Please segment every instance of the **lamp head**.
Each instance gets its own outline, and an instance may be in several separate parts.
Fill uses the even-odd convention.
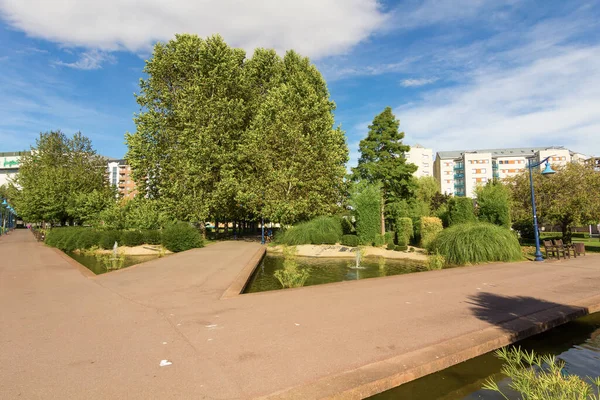
[[[550,175],[555,173],[557,172],[553,170],[548,162],[546,162],[546,165],[543,171],[542,170],[542,175]]]
[[[7,206],[8,204],[6,200],[7,199],[3,199],[2,205]]]

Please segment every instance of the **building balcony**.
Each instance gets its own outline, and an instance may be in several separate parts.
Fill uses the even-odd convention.
[[[462,169],[464,169],[464,165],[462,164],[456,164],[454,167],[455,170]]]
[[[455,180],[457,178],[464,178],[464,173],[455,173],[454,176]]]

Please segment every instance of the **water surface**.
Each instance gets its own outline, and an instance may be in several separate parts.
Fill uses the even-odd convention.
[[[99,260],[93,255],[87,255],[76,253],[67,253],[69,256],[96,274],[102,274],[108,272],[103,263]],[[153,255],[126,255],[125,258],[123,268],[138,264],[158,258],[158,254]]]

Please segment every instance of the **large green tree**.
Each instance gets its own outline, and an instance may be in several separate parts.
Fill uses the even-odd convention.
[[[600,174],[590,165],[575,163],[568,163],[565,167],[552,166],[558,171],[554,174],[549,176],[542,176],[538,170],[533,174],[538,217],[541,223],[548,223],[560,225],[564,240],[571,241],[571,227],[583,224],[597,224],[600,220]],[[530,220],[532,214],[530,196],[530,187],[528,171],[511,179],[509,187],[511,191],[512,203],[512,219],[517,223]]]
[[[219,35],[203,39],[193,35],[180,35],[165,44],[158,43],[144,70],[148,77],[140,82],[141,93],[136,97],[141,109],[135,119],[137,130],[126,137],[129,149],[127,157],[142,191],[179,219],[199,222],[209,219],[256,219],[263,216],[269,219],[288,223],[331,211],[340,200],[347,152],[343,131],[333,128],[333,104],[322,76],[309,60],[291,51],[282,59],[273,50],[257,49],[252,58],[246,60],[244,51],[229,47]]]
[[[360,156],[357,167],[353,168],[354,180],[365,180],[371,183],[380,183],[382,188],[384,201],[382,205],[381,217],[382,221],[382,235],[385,230],[384,204],[394,203],[412,196],[415,186],[412,174],[417,170],[417,166],[406,162],[405,153],[410,150],[410,146],[403,144],[404,132],[399,131],[400,122],[396,118],[390,107],[386,107],[383,112],[376,116],[369,128],[368,136],[359,143]]]
[[[19,172],[13,183],[15,189],[13,197],[16,210],[23,219],[31,221],[64,222],[84,221],[89,214],[89,207],[84,206],[83,196],[90,195],[95,192],[93,203],[98,201],[98,197],[102,197],[101,202],[114,197],[106,179],[106,160],[97,154],[90,140],[79,132],[70,137],[58,130],[45,133],[41,133],[31,151],[21,156]]]
[[[510,190],[507,186],[500,182],[496,181],[489,181],[486,185],[477,187],[475,191],[477,203],[477,213],[479,220],[502,226],[507,228],[511,228],[510,211],[511,205]]]

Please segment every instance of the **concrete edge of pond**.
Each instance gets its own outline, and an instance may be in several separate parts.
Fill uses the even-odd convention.
[[[89,269],[74,259],[70,257],[65,253],[59,249],[41,244],[42,245],[47,247],[51,249],[70,264],[70,265],[75,267],[81,274],[88,278],[94,278],[99,275],[97,275]]]
[[[600,296],[595,296],[579,301],[575,304],[554,306],[541,311],[519,317],[485,329],[450,339],[425,348],[382,360],[337,374],[331,375],[318,380],[258,398],[264,400],[285,399],[362,399],[377,394],[484,354],[526,338],[543,332],[586,315],[600,311]]]
[[[245,265],[233,281],[220,297],[222,300],[236,297],[241,295],[253,274],[256,269],[265,255],[266,253],[266,246],[261,246]]]

